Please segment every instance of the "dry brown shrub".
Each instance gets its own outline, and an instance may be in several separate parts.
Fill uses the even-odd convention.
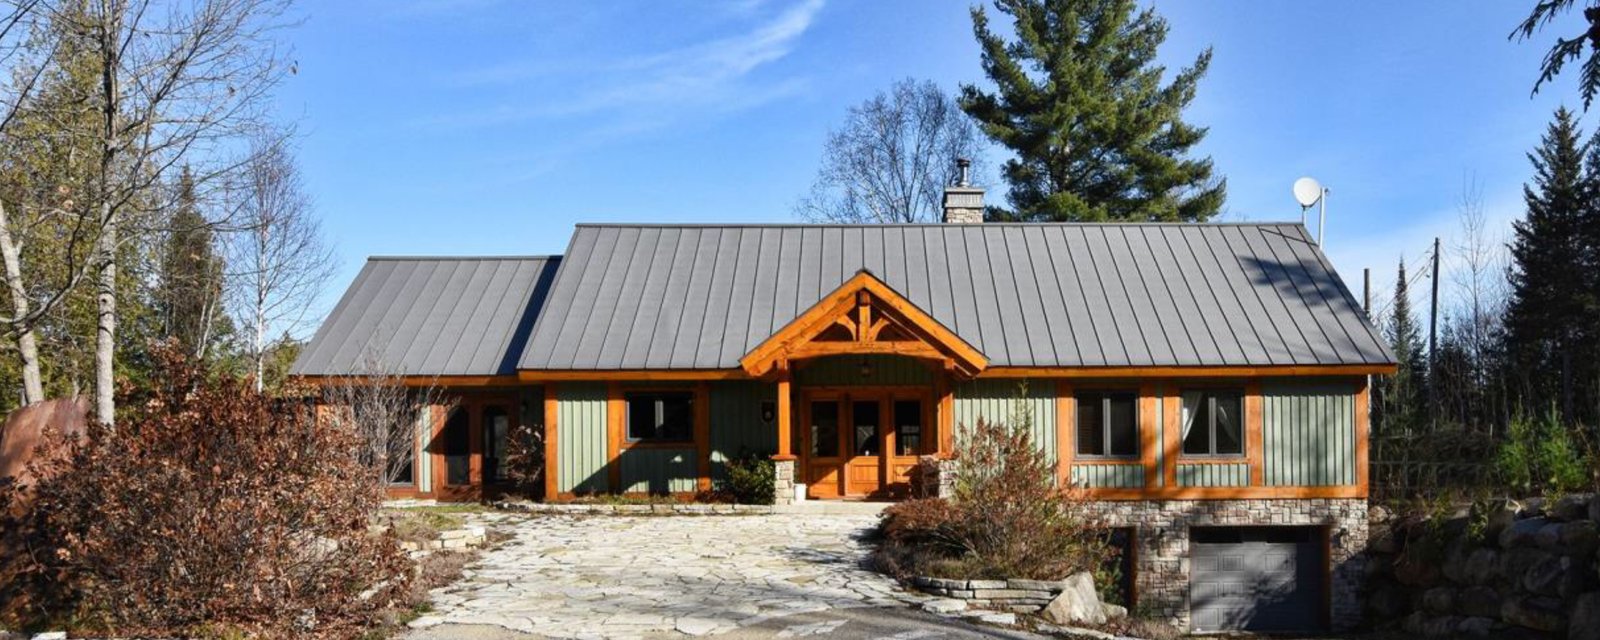
[[[1099,525],[1085,513],[1078,496],[1055,486],[1054,466],[1032,442],[1027,416],[1013,416],[1013,426],[982,420],[962,434],[955,450],[956,476],[953,499],[929,498],[903,502],[885,510],[879,531],[883,539],[876,559],[883,570],[899,576],[919,575],[963,579],[1062,579],[1080,571],[1097,571],[1110,554]]]
[[[271,400],[233,379],[209,379],[170,349],[157,349],[158,386],[125,394],[126,412],[114,429],[95,424],[81,443],[53,436],[46,445],[62,454],[37,456],[29,465],[35,479],[33,508],[0,523],[0,626],[23,628],[53,627],[124,636],[185,637],[222,632],[267,637],[357,637],[406,591],[412,566],[391,536],[368,533],[382,499],[372,472],[357,459],[361,446],[353,432],[315,424],[309,404]],[[0,493],[0,508],[14,494]]]

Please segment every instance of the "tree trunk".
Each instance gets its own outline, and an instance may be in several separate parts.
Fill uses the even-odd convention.
[[[8,213],[0,202],[0,262],[3,262],[5,283],[11,296],[14,319],[11,329],[16,336],[17,345],[22,367],[23,389],[23,405],[30,405],[40,402],[44,399],[38,354],[37,340],[30,315],[29,301],[21,273],[19,250],[10,229]]]
[[[118,223],[112,217],[110,202],[102,204],[102,213],[106,221],[96,251],[99,261],[99,276],[97,286],[97,319],[95,353],[95,416],[103,424],[110,425],[114,424],[114,387],[115,383],[114,372],[116,317],[116,287],[117,273],[116,248]]]

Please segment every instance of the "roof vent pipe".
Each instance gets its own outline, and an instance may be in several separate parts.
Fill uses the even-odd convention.
[[[955,185],[945,187],[943,199],[943,222],[949,224],[973,224],[982,223],[984,211],[983,197],[985,189],[971,186],[969,174],[970,160],[966,158],[957,158],[958,177]]]

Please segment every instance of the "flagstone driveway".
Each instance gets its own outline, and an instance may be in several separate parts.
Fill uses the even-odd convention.
[[[928,598],[904,591],[890,579],[861,567],[869,548],[861,538],[875,522],[875,516],[800,514],[690,517],[569,516],[553,515],[523,518],[495,514],[490,525],[514,536],[469,566],[463,580],[433,593],[434,612],[413,622],[413,637],[450,637],[450,628],[465,632],[469,625],[484,625],[556,638],[624,638],[676,633],[698,636],[733,632],[742,638],[765,629],[778,638],[805,634],[825,613],[858,610],[820,622],[832,631],[874,608],[901,617],[909,615],[948,628],[954,623],[909,610]],[[953,637],[968,637],[977,628],[956,624],[969,630]]]

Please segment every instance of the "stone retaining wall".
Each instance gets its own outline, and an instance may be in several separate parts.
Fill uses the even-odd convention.
[[[1600,575],[1597,571],[1596,551],[1600,546],[1600,499],[1583,495],[1566,497],[1546,507],[1543,500],[1496,500],[1427,517],[1396,517],[1375,508],[1368,580],[1368,613],[1378,627],[1396,627],[1415,637],[1490,637],[1600,639]]]
[[[468,526],[463,528],[441,531],[434,540],[423,542],[415,542],[407,541],[401,542],[402,549],[417,554],[440,550],[460,550],[483,545],[487,540],[485,527],[479,526]]]
[[[1276,499],[1248,500],[1089,501],[1085,506],[1107,526],[1135,528],[1137,609],[1189,628],[1190,527],[1218,526],[1327,526],[1331,537],[1331,623],[1336,630],[1352,629],[1362,623],[1361,593],[1367,536],[1367,501],[1363,499]]]
[[[1066,588],[1063,582],[1055,581],[1019,580],[963,580],[917,577],[912,579],[912,583],[921,590],[934,595],[967,601],[968,605],[974,608],[1022,613],[1038,613]]]

